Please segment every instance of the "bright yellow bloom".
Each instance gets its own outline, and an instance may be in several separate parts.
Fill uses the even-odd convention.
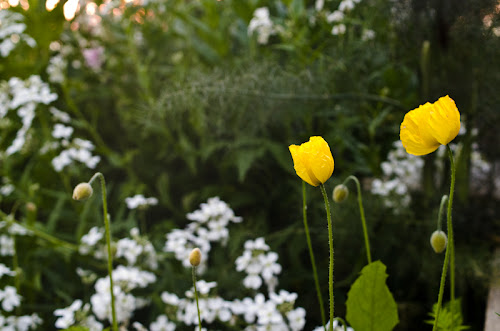
[[[407,152],[414,155],[423,155],[428,154],[434,151],[441,145],[446,145],[456,137],[460,129],[460,114],[453,99],[448,96],[442,97],[433,104],[427,103],[407,113],[400,127],[400,138]]]
[[[300,178],[312,186],[317,186],[326,182],[332,175],[334,168],[334,160],[328,144],[322,137],[316,136],[312,136],[308,142],[304,143],[299,146],[295,145],[290,145],[289,148],[293,159],[295,171]]]

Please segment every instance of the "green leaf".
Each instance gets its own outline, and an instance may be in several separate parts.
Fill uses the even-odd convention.
[[[461,305],[461,299],[455,299],[455,301],[451,301],[445,304],[440,311],[439,319],[437,325],[437,330],[440,331],[461,330],[465,330],[470,328],[469,326],[463,325],[463,321]],[[426,320],[425,323],[433,325],[435,320],[437,307],[437,303],[433,305],[433,311],[428,315],[433,318],[430,320]]]
[[[347,309],[346,319],[355,330],[372,331],[391,331],[399,322],[396,303],[385,282],[388,275],[386,273],[386,267],[381,261],[375,261],[363,268],[361,274],[351,287],[346,303]]]

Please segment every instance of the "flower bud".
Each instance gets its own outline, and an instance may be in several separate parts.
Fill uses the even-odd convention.
[[[25,206],[27,211],[31,213],[35,213],[37,210],[37,206],[33,202],[29,202],[25,204],[27,205]]]
[[[73,192],[73,196],[72,196],[74,200],[81,201],[85,200],[92,196],[93,192],[93,190],[90,184],[88,183],[80,183],[75,187]]]
[[[199,248],[196,248],[192,250],[189,256],[189,261],[191,265],[195,267],[200,265],[201,260],[201,252]]]
[[[335,187],[333,193],[333,198],[334,202],[339,203],[341,203],[346,200],[349,194],[349,190],[345,185],[341,184]]]
[[[440,253],[444,251],[446,247],[447,243],[447,236],[444,232],[440,230],[437,230],[432,233],[430,240],[430,243],[433,249],[436,253]]]

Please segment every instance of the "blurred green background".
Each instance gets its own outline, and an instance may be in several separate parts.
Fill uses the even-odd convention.
[[[25,17],[26,33],[36,39],[37,46],[19,45],[8,57],[0,58],[0,80],[37,74],[49,82],[47,67],[52,56],[63,53],[67,64],[64,82],[50,84],[59,97],[54,105],[72,116],[76,134],[92,141],[102,159],[97,169],[106,176],[115,236],[125,235],[132,226],[140,225],[160,250],[169,230],[186,226],[185,215],[211,196],[221,196],[245,222],[232,227],[228,247],[215,247],[213,263],[232,268],[245,240],[264,236],[283,266],[279,287],[300,294],[296,305],[307,309],[307,330],[321,324],[302,222],[301,181],[295,174],[287,145],[305,142],[312,135],[322,135],[329,144],[335,160],[335,172],[325,187],[330,191],[352,173],[361,179],[373,257],[387,264],[388,285],[398,303],[400,323],[395,330],[421,330],[437,295],[443,256],[434,254],[429,245],[441,197],[449,191],[449,167],[446,163],[442,180],[436,185],[436,155],[425,155],[421,189],[412,193],[411,205],[399,213],[384,206],[383,198],[370,193],[370,181],[383,176],[381,165],[399,137],[399,125],[407,111],[448,94],[455,100],[467,132],[456,139],[462,144],[453,214],[456,234],[457,293],[462,299],[464,322],[474,330],[482,330],[490,272],[491,251],[500,244],[498,194],[495,199],[495,171],[498,177],[500,109],[500,12],[497,0],[363,0],[346,12],[341,22],[330,21],[340,1],[325,1],[320,11],[315,1],[297,0],[210,0],[190,1],[169,0],[117,5],[120,15],[106,14],[93,26],[83,8],[70,23],[64,19],[62,2],[50,13],[42,1],[29,1],[29,9],[11,8]],[[75,243],[92,226],[101,224],[97,199],[85,206],[71,201],[72,186],[89,179],[95,171],[76,165],[57,172],[48,165],[52,156],[37,153],[51,135],[45,126],[49,116],[47,111],[32,128],[37,132],[19,155],[1,160],[2,174],[16,186],[15,195],[1,199],[1,210],[27,221],[30,216],[25,204],[32,201],[37,206],[36,224],[54,236]],[[81,286],[60,280],[76,278],[74,267],[87,262],[60,249],[55,259],[52,246],[40,242],[29,254],[19,258],[24,271],[25,309],[48,314],[71,298],[83,296]],[[334,222],[336,315],[345,316],[346,293],[365,263],[364,243],[354,192],[343,205],[332,205]],[[327,293],[328,246],[323,202],[319,190],[308,188],[310,224],[323,292]],[[265,43],[247,30],[257,8],[268,7],[273,29]],[[493,167],[478,189],[471,188],[471,152],[475,147]],[[127,212],[123,199],[138,193],[158,197],[159,205],[145,212]],[[235,293],[241,278],[223,277],[213,269],[204,278],[217,281],[226,298],[243,297],[247,293]],[[93,71],[86,67],[82,49],[102,47],[102,65]],[[2,150],[10,144],[16,127],[2,131]],[[159,283],[168,288],[185,276],[170,274]],[[344,24],[344,34],[331,34],[334,26]],[[33,241],[19,244],[33,248]]]

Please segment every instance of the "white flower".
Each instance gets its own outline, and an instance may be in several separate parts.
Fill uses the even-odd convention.
[[[176,325],[172,322],[169,321],[166,315],[159,315],[155,321],[150,324],[150,331],[173,331],[176,329]]]
[[[270,299],[278,305],[280,305],[286,302],[287,303],[294,303],[298,296],[296,293],[289,293],[288,291],[284,290],[280,290],[279,295],[273,292],[269,294]]]
[[[267,44],[269,37],[273,34],[275,34],[275,30],[273,24],[270,18],[269,10],[266,6],[255,9],[253,17],[250,22],[248,28],[248,34],[251,35],[255,32],[257,33],[257,40],[259,44]]]
[[[52,132],[52,136],[57,139],[61,138],[68,139],[70,138],[74,130],[72,127],[67,126],[57,123],[59,124],[55,124]]]
[[[328,23],[339,22],[343,20],[344,18],[344,14],[342,11],[338,10],[335,11],[327,16],[326,19]]]
[[[262,266],[262,272],[261,270],[262,277],[266,280],[271,279],[275,274],[279,274],[282,270],[281,266],[277,263],[274,262],[276,262],[278,258],[278,254],[274,252],[268,252],[267,254],[263,254],[259,255],[259,259]]]
[[[104,229],[97,227],[92,227],[86,235],[82,236],[80,240],[82,244],[84,244],[92,247],[96,245],[98,241],[99,241],[103,238],[104,234]]]
[[[7,266],[2,263],[0,263],[0,278],[1,278],[5,275],[11,276],[15,276],[16,274],[16,272],[11,270]]]
[[[376,34],[375,31],[368,29],[364,30],[363,29],[362,40],[365,41],[372,40],[374,39]]]
[[[352,0],[343,0],[339,5],[338,9],[341,11],[348,11],[354,9],[355,5],[354,1]]]
[[[5,235],[0,235],[0,256],[13,256],[15,252],[14,245],[14,241],[12,237]]]
[[[346,30],[346,26],[343,24],[339,24],[334,26],[333,27],[331,31],[332,35],[341,35],[345,34]]]
[[[116,253],[116,257],[125,257],[129,265],[134,265],[136,262],[138,257],[143,251],[143,246],[139,245],[136,241],[128,238],[123,238],[118,241],[116,248],[117,249]]]
[[[243,284],[246,288],[255,289],[259,289],[262,284],[262,280],[258,275],[254,274],[249,274],[248,276],[244,278],[243,283]]]
[[[244,247],[247,250],[260,250],[267,251],[270,249],[269,247],[265,242],[263,237],[258,237],[260,238],[255,239],[255,241],[249,240],[245,242]]]
[[[66,113],[62,111],[61,111],[54,107],[50,107],[49,111],[50,111],[54,119],[61,122],[65,123],[69,123],[71,120],[70,116]],[[77,137],[75,140],[78,139]]]
[[[166,292],[164,292],[161,294],[161,298],[164,303],[170,305],[176,306],[179,304],[180,300],[177,296],[177,295]]]
[[[131,209],[141,208],[154,205],[157,205],[158,201],[157,198],[152,197],[148,198],[146,198],[141,194],[139,194],[132,197],[129,197],[125,199],[128,208]]]
[[[46,70],[49,77],[49,81],[53,83],[60,83],[64,82],[65,78],[65,71],[67,64],[62,55],[56,55],[49,60],[49,63]]]
[[[319,12],[320,11],[323,9],[324,5],[324,0],[316,0],[315,5],[315,10]]]
[[[2,306],[3,310],[9,312],[20,305],[21,297],[21,296],[17,294],[17,291],[15,287],[9,286],[5,286],[4,290],[0,290],[0,300],[2,300]]]
[[[56,321],[55,325],[57,328],[64,329],[68,328],[74,324],[75,324],[75,312],[81,309],[82,305],[82,301],[80,300],[75,300],[69,307],[62,309],[57,309],[54,311],[54,315],[59,317]]]
[[[286,313],[289,323],[289,325],[292,331],[298,331],[303,329],[305,325],[306,319],[305,321],[306,312],[304,308],[300,307]]]

